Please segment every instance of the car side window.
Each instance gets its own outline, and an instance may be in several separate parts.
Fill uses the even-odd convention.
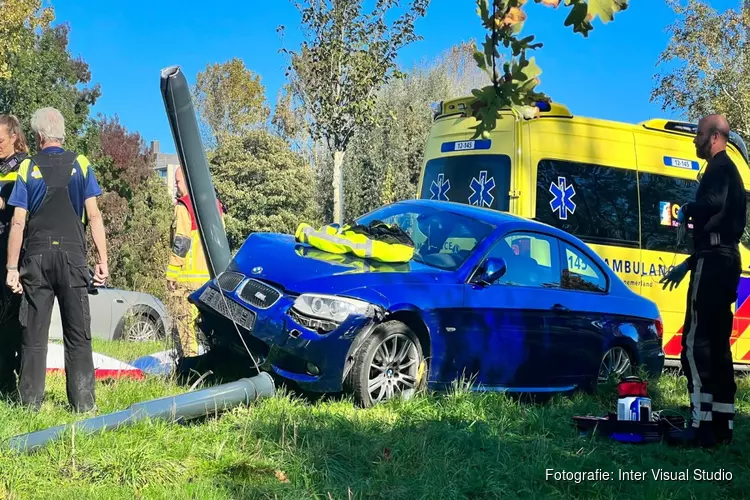
[[[563,251],[563,257],[562,288],[569,290],[600,292],[607,292],[607,279],[603,272],[590,258],[577,248],[565,242],[561,242],[561,247]]]
[[[556,288],[560,287],[560,269],[558,241],[554,238],[534,233],[517,232],[506,236],[495,244],[488,255],[488,258],[501,258],[505,260],[507,269],[505,273],[496,283],[506,285],[532,287],[539,287]]]

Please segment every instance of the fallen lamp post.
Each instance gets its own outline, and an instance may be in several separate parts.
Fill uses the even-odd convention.
[[[16,436],[9,440],[3,447],[19,452],[33,452],[60,437],[68,430],[74,428],[76,433],[87,435],[101,431],[117,429],[147,419],[163,420],[178,422],[194,419],[243,405],[247,405],[260,398],[272,397],[276,392],[272,377],[265,371],[251,378],[245,378],[229,383],[192,392],[136,403],[124,410],[83,420],[79,422],[54,427]]]

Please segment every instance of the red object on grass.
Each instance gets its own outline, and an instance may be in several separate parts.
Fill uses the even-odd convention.
[[[628,377],[618,384],[618,397],[648,397],[648,382],[637,377]]]

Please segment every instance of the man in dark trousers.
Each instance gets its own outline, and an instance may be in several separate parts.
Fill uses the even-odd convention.
[[[711,446],[718,442],[731,443],[733,432],[734,403],[736,388],[730,344],[733,320],[732,305],[736,300],[741,270],[741,263],[738,246],[746,224],[746,195],[738,169],[726,152],[730,129],[726,119],[719,115],[709,115],[700,120],[695,142],[698,157],[709,161],[699,184],[695,201],[683,205],[678,214],[678,221],[683,224],[692,219],[693,227],[694,251],[688,258],[663,278],[664,288],[670,285],[670,290],[680,283],[688,271],[691,271],[682,341],[681,359],[690,395],[691,418],[687,428],[667,435],[668,443]]]
[[[105,230],[96,199],[101,193],[92,168],[85,156],[64,150],[62,146],[65,137],[64,118],[55,108],[44,108],[35,112],[31,120],[31,126],[40,152],[22,163],[8,203],[14,207],[7,257],[7,285],[16,293],[23,294],[20,316],[22,329],[21,366],[19,381],[19,395],[22,403],[38,410],[44,397],[49,328],[55,296],[59,304],[63,328],[67,395],[69,402],[76,411],[90,411],[95,405],[95,383],[91,339],[88,291],[90,279],[86,250],[85,220],[90,222],[97,258],[94,274],[95,285],[103,285],[108,275]],[[19,276],[18,263],[23,241],[24,255]]]

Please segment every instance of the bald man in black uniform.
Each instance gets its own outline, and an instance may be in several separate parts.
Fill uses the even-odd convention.
[[[700,180],[695,201],[683,205],[678,215],[679,223],[693,222],[694,252],[681,264],[663,278],[664,288],[677,286],[689,270],[691,274],[682,341],[681,360],[690,395],[691,418],[687,428],[667,435],[668,443],[711,446],[718,442],[731,443],[733,432],[734,403],[736,388],[730,344],[733,320],[732,305],[736,300],[741,268],[739,245],[746,223],[746,196],[742,179],[736,166],[726,152],[730,129],[727,119],[720,115],[709,115],[700,120],[695,141],[697,156],[708,161],[705,173]]]

